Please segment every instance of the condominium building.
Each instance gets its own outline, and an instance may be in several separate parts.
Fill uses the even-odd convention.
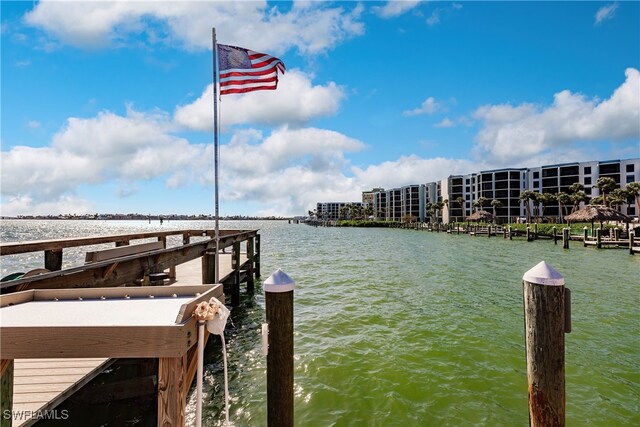
[[[560,192],[570,193],[571,185],[577,183],[582,185],[586,194],[592,198],[601,195],[595,185],[600,177],[611,177],[621,189],[631,182],[640,182],[640,158],[622,160],[596,161],[567,163],[527,168],[509,168],[483,171],[462,175],[454,175],[440,181],[405,186],[400,188],[385,190],[381,188],[375,188],[369,192],[363,192],[363,202],[372,204],[374,218],[391,221],[399,221],[409,216],[414,217],[419,221],[441,221],[445,223],[463,221],[477,209],[473,204],[484,198],[482,209],[494,213],[498,222],[514,222],[526,216],[525,202],[519,200],[522,191],[529,190],[542,194],[550,193],[555,195]],[[549,202],[544,207],[544,218],[559,220],[561,215],[558,202]],[[331,213],[330,217],[337,219],[340,205],[318,203],[318,213],[321,205]],[[632,217],[638,216],[634,202],[621,205],[621,211]],[[431,218],[428,206],[442,201],[444,205],[435,218]]]
[[[353,206],[357,206],[364,207],[364,204],[360,202],[327,202],[323,203],[316,203],[316,215],[318,219],[327,220],[333,220],[344,219],[342,208]]]

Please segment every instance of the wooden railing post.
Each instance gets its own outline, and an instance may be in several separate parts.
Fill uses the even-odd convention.
[[[51,271],[58,271],[62,269],[62,265],[63,253],[62,248],[57,250],[45,250],[44,257],[44,268],[45,268]]]
[[[14,372],[14,359],[0,359],[0,427],[11,427],[13,419],[13,394]]]
[[[215,249],[205,251],[202,257],[202,284],[215,284]]]
[[[526,355],[528,386],[529,418],[531,427],[555,426],[560,427],[565,426],[565,372],[564,333],[570,329],[565,322],[565,289],[563,276],[547,263],[543,261],[524,274],[523,279],[523,298],[524,302]]]
[[[246,245],[247,251],[248,265],[246,274],[247,286],[247,291],[253,291],[254,289],[254,241],[255,241],[254,237],[247,238]]]
[[[279,269],[264,282],[266,319],[268,324],[267,384],[267,427],[293,427],[293,398],[294,370],[293,321],[293,298],[295,283],[286,273]]]

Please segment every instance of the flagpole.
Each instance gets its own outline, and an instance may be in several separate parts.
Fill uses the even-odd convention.
[[[217,58],[217,49],[216,32],[215,28],[212,28],[213,63],[213,97],[214,119],[214,163],[215,185],[215,194],[214,198],[215,208],[215,257],[214,276],[216,285],[219,281],[219,196],[219,163],[218,118],[218,94],[217,83],[218,79]]]

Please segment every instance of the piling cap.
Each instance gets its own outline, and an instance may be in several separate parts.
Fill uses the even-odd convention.
[[[275,292],[273,293],[293,291],[295,287],[295,283],[293,279],[280,269],[277,269],[264,283],[264,288],[265,292]]]
[[[563,286],[565,283],[564,278],[555,268],[543,261],[542,261],[528,271],[523,276],[523,280],[530,283],[542,285],[555,286]]]

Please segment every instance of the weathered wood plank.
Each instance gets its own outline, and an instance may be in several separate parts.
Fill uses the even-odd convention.
[[[155,242],[150,242],[132,245],[123,246],[110,249],[95,251],[86,252],[85,262],[96,262],[120,257],[163,249],[164,249],[164,245],[162,241],[157,241]]]
[[[186,401],[181,397],[185,395],[184,389],[187,385],[185,380],[187,363],[185,355],[180,357],[164,358],[159,358],[158,377],[158,418],[157,422],[159,426],[168,427],[180,427],[184,425],[186,406]]]

